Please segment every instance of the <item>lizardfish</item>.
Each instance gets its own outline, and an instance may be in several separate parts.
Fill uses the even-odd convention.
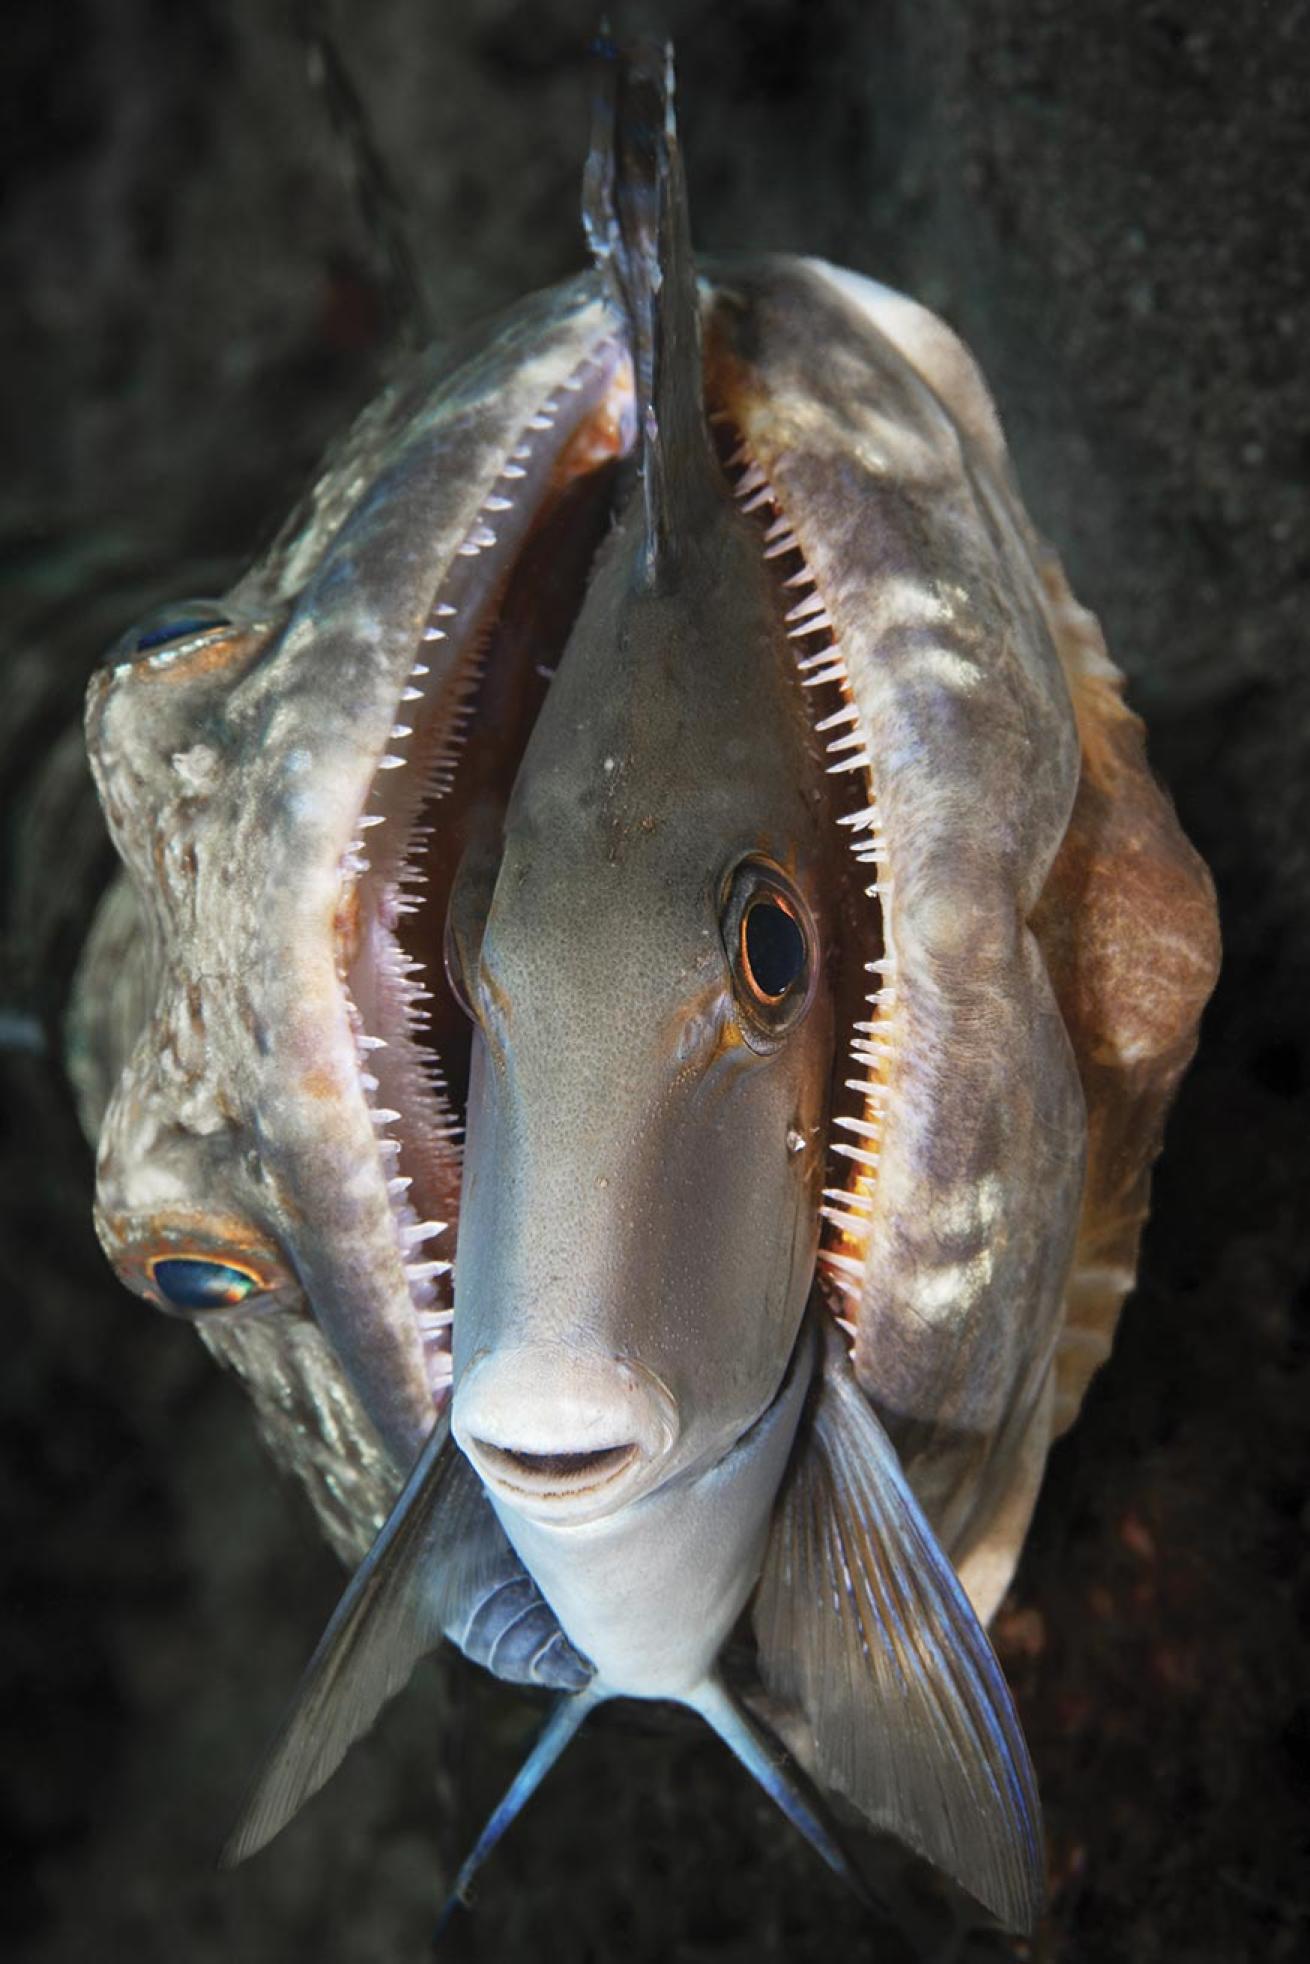
[[[1008,1926],[1030,1928],[1043,1899],[1040,1817],[1033,1767],[985,1630],[1016,1562],[1052,1436],[1072,1418],[1132,1280],[1151,1160],[1217,961],[1211,886],[1153,781],[1103,644],[1022,510],[986,386],[951,331],[911,300],[814,260],[752,258],[696,270],[664,58],[645,50],[610,65],[583,195],[594,270],[511,311],[470,355],[420,360],[363,417],[269,554],[222,602],[191,603],[135,628],[91,686],[87,729],[106,815],[131,878],[103,903],[79,980],[83,1111],[99,1141],[97,1226],[128,1286],[195,1323],[250,1386],[275,1449],[303,1475],[333,1541],[360,1562],[231,1845],[240,1857],[272,1836],[443,1636],[502,1677],[555,1688],[556,1712],[470,1861],[482,1856],[591,1708],[612,1697],[679,1700],[709,1721],[838,1871],[852,1872],[823,1793],[927,1855]],[[747,1624],[755,1662],[729,1675],[725,1646]],[[774,1715],[804,1771],[788,1770],[762,1712]]]

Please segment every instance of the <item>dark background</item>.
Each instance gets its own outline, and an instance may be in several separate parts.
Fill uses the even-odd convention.
[[[1228,963],[1168,1136],[1139,1289],[1076,1432],[1058,1448],[998,1641],[1018,1694],[1046,1799],[1054,1895],[1031,1956],[1072,1960],[1275,1960],[1308,1954],[1310,1714],[1298,1614],[1306,1606],[1307,1008],[1310,968],[1307,658],[1310,8],[1302,1],[878,0],[848,5],[676,0],[658,14],[678,41],[683,130],[699,245],[817,252],[908,288],[964,332],[994,386],[1032,510],[1100,619],[1151,728],[1153,758],[1219,883]],[[240,1398],[190,1338],[114,1289],[85,1225],[90,1166],[40,1058],[16,1055],[4,1099],[0,1505],[8,1576],[0,1640],[0,1804],[8,1849],[0,1911],[24,1960],[320,1960],[325,1964],[420,1958],[435,1901],[536,1724],[535,1711],[456,1661],[430,1667],[308,1815],[246,1871],[217,1876],[214,1852],[340,1581],[299,1500],[263,1464]],[[6,866],[21,854],[37,764],[99,650],[156,593],[215,590],[270,533],[328,439],[375,387],[388,350],[388,277],[286,7],[259,0],[53,0],[6,10],[0,280],[0,529],[7,628]],[[500,1850],[448,1954],[490,1960],[986,1959],[1014,1954],[1001,1940],[962,1934],[912,1879],[902,1884],[903,1938],[865,1920],[701,1728],[637,1719],[595,1723]],[[338,39],[406,208],[435,330],[460,327],[580,263],[576,186],[585,136],[588,0],[377,0],[337,8]],[[6,901],[84,913],[86,855],[72,820],[33,888]],[[56,1002],[60,961],[43,954],[46,1002]]]

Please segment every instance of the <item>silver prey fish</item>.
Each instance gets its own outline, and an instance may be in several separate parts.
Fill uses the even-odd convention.
[[[151,1302],[189,1317],[249,1386],[274,1449],[303,1476],[335,1545],[359,1563],[230,1845],[240,1859],[273,1836],[443,1637],[500,1676],[558,1694],[543,1734],[456,1882],[458,1891],[592,1708],[611,1698],[674,1700],[702,1715],[839,1873],[856,1876],[830,1803],[904,1839],[1010,1928],[1031,1928],[1044,1896],[1035,1774],[985,1628],[1016,1562],[1052,1437],[1073,1415],[1130,1285],[1159,1127],[1214,974],[1213,904],[1207,880],[1152,780],[1102,644],[1018,504],[991,401],[961,344],[913,302],[814,261],[756,258],[695,270],[664,55],[608,59],[583,199],[595,270],[514,310],[470,350],[424,358],[366,414],[266,559],[220,603],[191,603],[135,630],[90,691],[90,749],[129,880],[106,897],[82,970],[77,1078],[99,1149],[97,1225],[119,1273]]]

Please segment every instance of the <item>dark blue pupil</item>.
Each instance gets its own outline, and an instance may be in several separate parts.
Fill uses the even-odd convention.
[[[784,995],[801,974],[805,957],[804,937],[798,923],[786,909],[771,899],[760,899],[749,905],[743,925],[743,946],[751,983],[762,996],[775,999]]]
[[[134,648],[136,653],[144,654],[175,641],[230,625],[230,621],[219,609],[200,608],[160,617],[143,625],[135,637]]]
[[[253,1277],[241,1270],[222,1263],[192,1258],[169,1258],[155,1261],[151,1271],[156,1286],[167,1302],[180,1309],[199,1311],[219,1309],[235,1306],[257,1291],[258,1285]]]

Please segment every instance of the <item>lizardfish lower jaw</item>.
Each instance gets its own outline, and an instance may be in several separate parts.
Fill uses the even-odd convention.
[[[674,1397],[655,1374],[632,1360],[591,1355],[558,1345],[537,1344],[475,1355],[457,1382],[452,1410],[453,1435],[493,1497],[523,1516],[556,1523],[592,1521],[623,1507],[661,1481],[682,1431]]]

